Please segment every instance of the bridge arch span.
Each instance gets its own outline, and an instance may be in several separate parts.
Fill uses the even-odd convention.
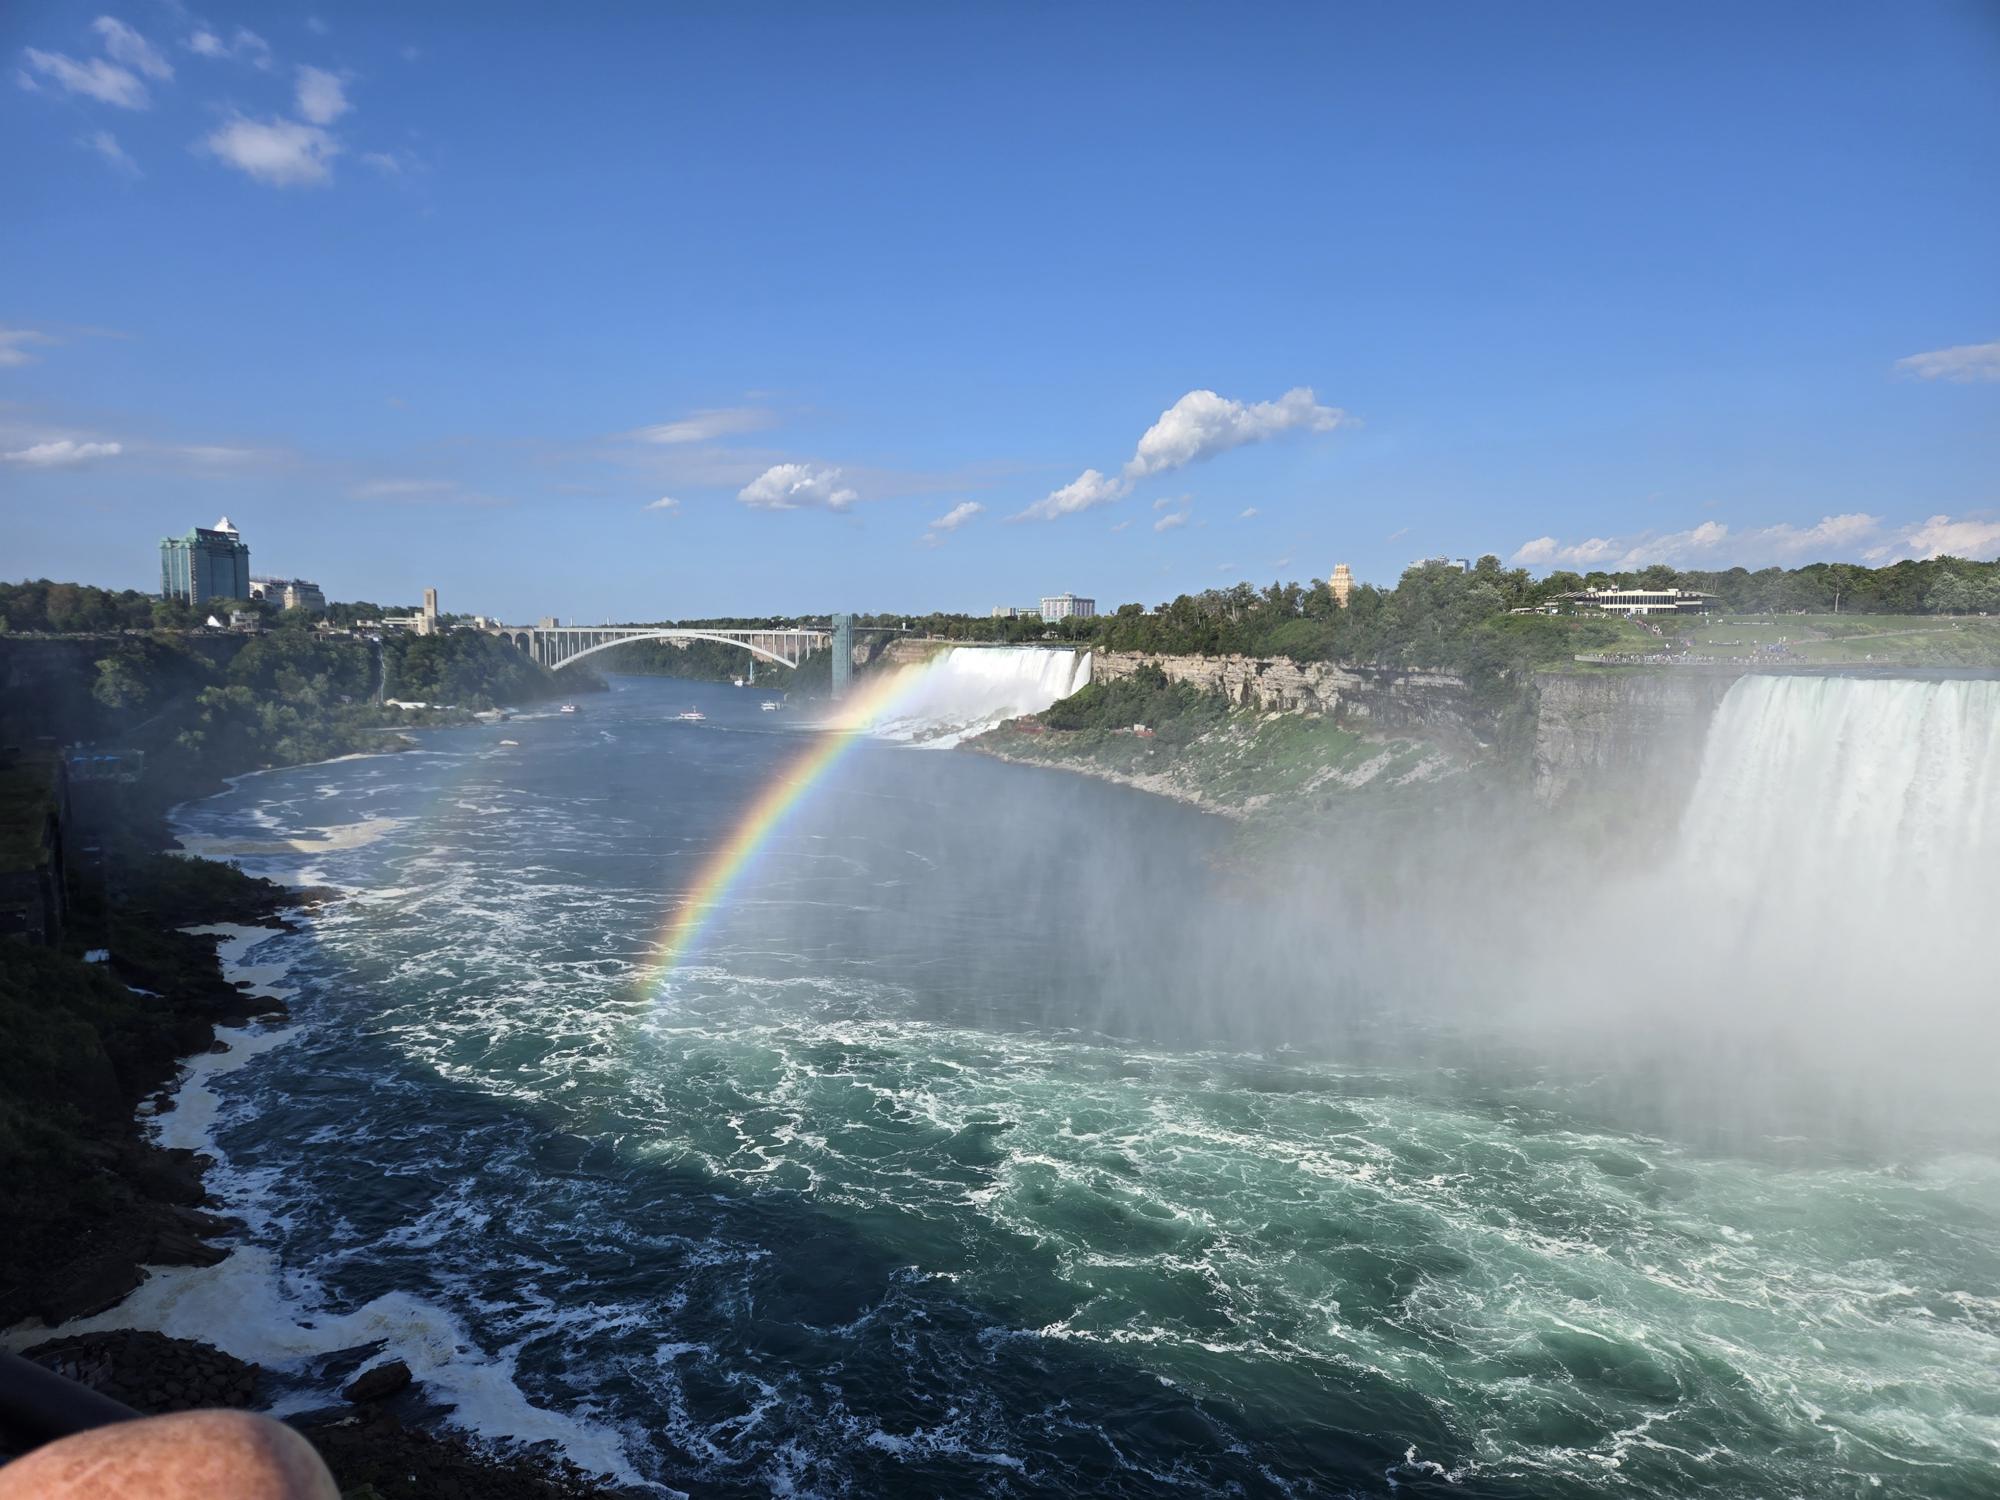
[[[665,629],[657,631],[636,633],[613,640],[604,641],[574,652],[552,665],[551,670],[558,671],[591,655],[637,641],[654,640],[707,640],[744,649],[756,657],[789,669],[795,669],[799,663],[751,642],[726,635],[691,629]]]

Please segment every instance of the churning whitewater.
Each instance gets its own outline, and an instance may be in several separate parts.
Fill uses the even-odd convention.
[[[799,736],[728,689],[625,680],[575,714],[430,735],[422,752],[268,773],[185,812],[188,836],[260,845],[248,867],[349,892],[304,930],[255,943],[246,961],[282,968],[295,999],[288,1035],[203,1078],[205,1126],[248,1243],[217,1269],[167,1272],[119,1311],[299,1372],[341,1347],[381,1339],[476,1428],[552,1439],[592,1468],[702,1493],[1280,1494],[1988,1496],[2000,1453],[2000,1167],[1988,1144],[1881,1153],[1778,1138],[1720,1151],[1621,1113],[1621,1091],[1417,1010],[1384,979],[1340,985],[1342,933],[1309,929],[1208,877],[1214,825],[1186,809],[1086,779],[882,744],[849,755],[769,842],[692,967],[648,983],[660,921]],[[1996,787],[1993,685],[1744,681],[1724,706],[1677,857],[1739,885],[1700,899],[1770,900],[1744,930],[1830,894],[1840,817],[1905,854],[1867,878],[1879,898],[1991,877]],[[1069,692],[1089,667],[1066,653],[968,653],[885,731],[939,738]],[[674,722],[693,692],[708,722]]]

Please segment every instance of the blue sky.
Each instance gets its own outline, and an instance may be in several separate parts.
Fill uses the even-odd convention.
[[[0,573],[154,587],[157,537],[230,514],[261,571],[315,577],[335,596],[405,601],[435,583],[449,609],[588,620],[845,608],[984,608],[1063,589],[1149,603],[1232,580],[1324,577],[1338,560],[1382,582],[1417,555],[1498,553],[1542,568],[1636,559],[1719,565],[2000,551],[2000,12],[1984,3],[1578,5],[240,5],[16,0],[0,9],[0,174],[11,224],[0,240]]]

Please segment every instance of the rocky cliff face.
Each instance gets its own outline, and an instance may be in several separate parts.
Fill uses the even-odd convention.
[[[1159,668],[1170,681],[1221,694],[1234,706],[1265,711],[1303,712],[1333,717],[1354,728],[1416,735],[1469,748],[1488,748],[1497,736],[1494,714],[1477,702],[1464,679],[1445,672],[1295,662],[1287,658],[1211,657],[1099,652],[1093,655],[1093,681],[1111,681],[1150,666]]]
[[[1619,786],[1629,793],[1682,805],[1698,771],[1709,722],[1738,674],[1730,672],[1626,670],[1583,674],[1538,674],[1534,681],[1535,712],[1530,767],[1534,796],[1550,805],[1599,787]]]

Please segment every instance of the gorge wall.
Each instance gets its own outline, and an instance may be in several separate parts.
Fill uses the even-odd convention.
[[[1535,798],[1551,805],[1600,787],[1667,801],[1676,809],[1684,803],[1698,773],[1704,741],[1717,707],[1740,674],[1733,671],[1649,671],[1641,668],[1583,673],[1540,673],[1532,680],[1533,734],[1527,769]]]
[[[1117,680],[1151,665],[1173,682],[1220,694],[1234,706],[1264,711],[1303,712],[1335,717],[1353,728],[1426,737],[1466,749],[1488,749],[1496,742],[1498,730],[1496,711],[1478,701],[1464,678],[1440,671],[1294,662],[1288,658],[1210,657],[1107,652],[1093,654],[1093,681]]]

